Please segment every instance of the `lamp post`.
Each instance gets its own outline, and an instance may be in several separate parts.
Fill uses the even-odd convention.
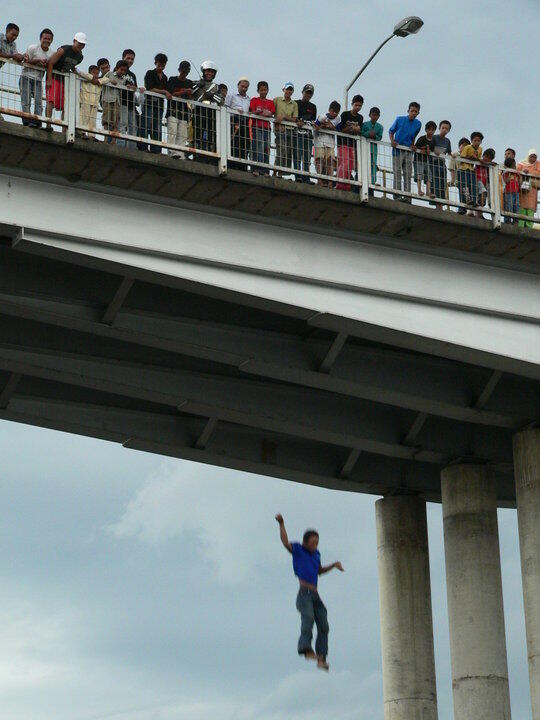
[[[417,33],[423,25],[423,20],[416,16],[409,16],[398,22],[395,26],[392,34],[387,37],[377,48],[357,73],[349,84],[344,88],[344,109],[347,109],[348,105],[348,92],[358,78],[385,44],[395,36],[402,37]]]

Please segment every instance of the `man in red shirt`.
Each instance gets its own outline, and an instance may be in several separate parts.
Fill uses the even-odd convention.
[[[270,123],[261,119],[250,118],[251,142],[251,159],[254,165],[253,175],[265,174],[269,174],[270,170],[269,167],[259,167],[255,164],[260,164],[269,165],[270,155]],[[258,97],[253,97],[250,102],[249,112],[260,117],[273,117],[275,114],[275,106],[273,100],[267,98],[269,87],[267,81],[261,80],[257,84]]]

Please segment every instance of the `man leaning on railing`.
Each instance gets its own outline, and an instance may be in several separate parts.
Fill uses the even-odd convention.
[[[34,115],[43,116],[43,77],[49,60],[53,53],[51,46],[54,37],[52,30],[46,28],[41,31],[38,43],[29,46],[23,56],[24,65],[19,81],[22,112],[29,116],[32,111],[32,98],[34,101]],[[37,128],[41,127],[41,121],[23,116],[22,121],[23,125]]]
[[[76,68],[83,60],[83,56],[82,51],[86,45],[87,39],[85,33],[79,32],[75,34],[72,45],[67,44],[60,47],[49,59],[47,65],[47,80],[46,78],[47,98],[46,117],[51,120],[53,109],[62,111],[62,121],[64,118],[64,77],[63,73],[69,73],[74,72]],[[49,121],[46,126],[47,132],[52,132],[52,127]],[[55,74],[53,77],[53,70]]]

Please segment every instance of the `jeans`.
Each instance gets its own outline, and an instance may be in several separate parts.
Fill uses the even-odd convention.
[[[43,94],[43,87],[42,80],[26,75],[21,75],[19,81],[22,111],[26,113],[31,113],[31,105],[32,97],[34,100],[34,114],[39,116],[43,115],[43,104],[42,100]],[[35,120],[31,120],[24,118],[23,125],[30,125],[40,126],[42,122]]]
[[[430,160],[432,183],[432,195],[437,198],[446,199],[446,192],[447,170],[445,160],[437,158],[431,158],[430,155],[429,162]]]
[[[412,152],[398,149],[394,149],[392,158],[393,170],[393,188],[396,190],[403,190],[407,192],[411,192],[412,158]],[[411,198],[405,198],[406,202],[411,202]],[[394,199],[399,199],[399,195],[395,194]]]
[[[355,147],[351,145],[344,144],[338,145],[337,152],[338,157],[336,174],[338,178],[349,180],[353,172],[356,168],[356,158]],[[350,191],[351,187],[349,183],[338,182],[336,185],[336,189]]]
[[[505,192],[503,196],[503,204],[505,212],[519,213],[519,192],[513,192],[507,193]],[[504,217],[504,222],[507,223],[514,224],[518,222],[516,218]]]
[[[120,116],[118,128],[119,132],[125,134],[135,136],[139,136],[139,116],[134,107],[130,108],[126,105],[120,104]],[[117,146],[122,147],[127,147],[131,149],[135,149],[137,145],[136,141],[131,140],[127,141],[123,139],[117,139]]]
[[[296,135],[295,131],[287,128],[275,133],[276,151],[275,165],[287,168],[291,167],[294,148],[296,144]]]
[[[140,135],[144,139],[150,136],[151,139],[161,141],[162,137],[162,126],[163,106],[156,103],[149,102],[144,104],[142,111],[141,122],[141,131]],[[160,154],[162,150],[161,146],[150,145],[150,153]],[[139,144],[139,149],[148,149],[148,145],[144,142]],[[150,99],[155,101],[155,98]]]
[[[297,132],[296,143],[293,152],[295,169],[304,171],[310,174],[310,170],[313,144],[312,135],[308,132]],[[299,175],[295,178],[301,182],[309,183],[310,181],[308,176]]]
[[[476,175],[474,171],[459,169],[457,172],[457,183],[460,199],[461,202],[469,205],[476,205],[478,192],[477,181]]]
[[[327,611],[318,593],[305,587],[300,587],[297,597],[296,603],[296,607],[301,615],[301,633],[298,642],[298,653],[303,654],[311,648],[311,644],[313,631],[313,625],[315,622],[317,629],[317,635],[315,647],[315,652],[319,655],[326,657],[328,653],[328,639],[329,627],[327,619]]]
[[[261,127],[253,127],[253,136],[250,157],[253,162],[269,164],[270,156],[270,129]],[[262,174],[269,174],[269,168],[262,167],[257,169]]]

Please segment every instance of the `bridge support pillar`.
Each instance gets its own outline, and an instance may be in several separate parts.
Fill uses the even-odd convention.
[[[384,720],[438,720],[437,706],[427,527],[425,501],[414,496],[388,496],[376,502],[377,544],[383,672]]]
[[[540,427],[518,433],[514,437],[514,461],[517,509],[525,616],[531,694],[532,716],[535,720],[540,719]]]
[[[485,465],[462,464],[448,467],[442,471],[441,485],[449,620],[453,696],[455,720],[510,720],[510,705],[496,501],[495,487]]]

